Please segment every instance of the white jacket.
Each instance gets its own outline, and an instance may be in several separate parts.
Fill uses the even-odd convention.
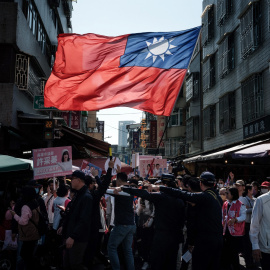
[[[270,254],[270,192],[267,193],[262,195],[258,197],[254,205],[251,221],[250,232],[249,234],[252,245],[252,250],[260,249],[262,252]]]

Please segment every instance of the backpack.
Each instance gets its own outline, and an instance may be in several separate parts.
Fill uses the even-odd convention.
[[[38,213],[39,217],[39,220],[37,225],[31,218],[30,220],[34,225],[37,229],[40,236],[42,236],[46,234],[48,230],[48,226],[49,222],[47,215],[43,214],[37,207],[36,209]]]

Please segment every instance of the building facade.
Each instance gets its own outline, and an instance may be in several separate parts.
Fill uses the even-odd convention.
[[[128,121],[119,121],[118,128],[118,146],[121,147],[127,147],[128,143],[127,141],[128,137],[128,132],[126,128],[126,126],[132,124],[136,122],[131,120],[130,120]]]
[[[266,0],[239,1],[225,0],[204,0],[203,4],[201,37],[197,55],[194,55],[186,81],[187,89],[186,99],[188,103],[187,110],[187,141],[189,152],[186,162],[196,164],[192,171],[199,173],[206,169],[211,170],[219,177],[226,178],[230,170],[234,171],[237,177],[253,179],[266,177],[267,173],[265,164],[269,164],[269,160],[265,159],[249,160],[234,160],[229,153],[233,151],[233,147],[246,146],[250,143],[257,143],[269,139],[270,125],[270,76],[270,1]],[[199,81],[199,87],[196,86]]]
[[[270,93],[268,90],[270,86],[269,59],[270,61],[270,36],[269,13],[270,6],[269,1],[265,0],[255,1],[207,0],[203,1],[202,28],[202,37],[201,41],[202,49],[202,64],[201,73],[202,77],[203,111],[202,110],[203,118],[202,128],[203,138],[203,150],[208,151],[222,147],[244,142],[253,138],[257,139],[264,136],[266,132],[270,131],[269,121],[270,113]]]
[[[21,155],[22,151],[28,150],[33,146],[28,143],[35,140],[43,141],[44,127],[44,119],[49,118],[49,111],[44,108],[44,102],[42,105],[42,98],[45,84],[51,72],[57,47],[57,35],[63,33],[68,33],[72,31],[71,19],[72,9],[72,0],[46,0],[42,1],[34,0],[0,0],[0,54],[1,58],[0,73],[0,121],[1,125],[0,134],[0,152],[5,153],[9,152],[14,148],[14,155]],[[57,126],[57,117],[60,113],[54,110],[55,122]],[[34,99],[36,96],[40,96],[41,100]],[[44,146],[47,144],[44,140]]]

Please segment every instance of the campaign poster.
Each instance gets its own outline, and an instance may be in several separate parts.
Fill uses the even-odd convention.
[[[93,174],[92,176],[92,172],[94,169],[98,170],[98,176],[101,177],[102,171],[103,170],[99,167],[85,160],[84,159],[81,166],[81,170],[86,174],[84,175],[88,175],[94,178]]]
[[[164,173],[168,173],[167,164],[167,160],[165,159],[155,159],[153,163],[153,159],[140,159],[139,164],[139,172],[140,176],[144,178],[148,175],[150,177],[162,177],[160,176]],[[151,165],[152,163],[152,167]]]
[[[37,149],[33,149],[33,163],[34,179],[50,178],[51,177],[63,176],[72,174],[72,146],[66,146],[64,147],[45,148]]]

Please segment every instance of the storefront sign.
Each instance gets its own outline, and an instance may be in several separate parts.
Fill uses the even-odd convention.
[[[146,120],[144,119],[142,119],[141,124],[140,131],[141,129],[141,137],[140,135],[141,144],[140,144],[142,148],[146,148],[147,147],[146,142],[146,133],[145,135],[146,127]]]
[[[81,111],[74,111],[70,112],[62,112],[62,116],[65,121],[69,127],[73,128],[74,129],[80,129],[81,113]],[[69,120],[70,122],[70,115],[71,117],[71,124],[70,124]]]
[[[165,148],[164,140],[164,136],[162,142],[160,143],[161,140],[164,132],[165,131],[165,127],[166,123],[165,124],[166,119],[165,116],[158,116],[157,119],[157,145],[161,144],[160,145],[159,148]]]
[[[33,161],[34,179],[39,179],[59,176],[63,176],[72,174],[72,150],[71,146],[67,146],[63,147],[48,148],[38,149],[33,149]]]
[[[150,132],[149,145],[150,143],[149,147],[152,148],[157,148],[157,122],[156,120],[152,120],[151,122],[150,120]]]
[[[265,117],[264,117],[250,123],[243,126],[243,135],[244,139],[245,139],[265,133],[270,131],[270,117],[269,115]]]

